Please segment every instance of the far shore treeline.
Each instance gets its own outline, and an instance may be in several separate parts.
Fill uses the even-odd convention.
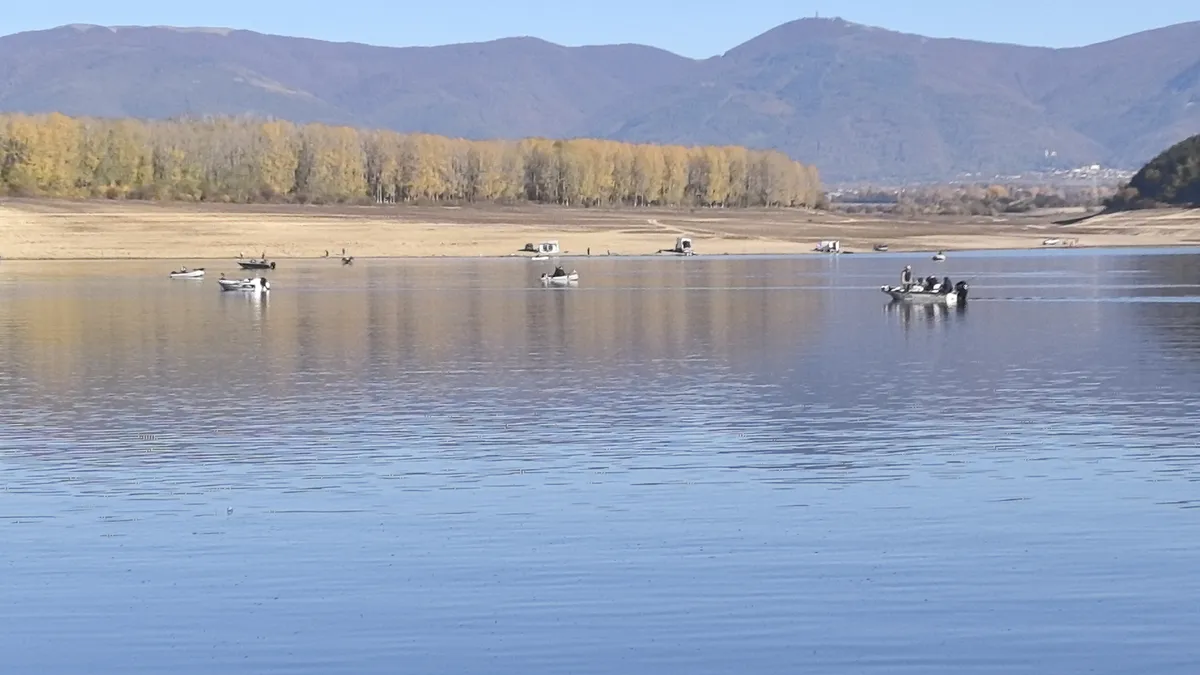
[[[156,121],[89,119],[53,115],[0,115],[0,195],[223,202],[370,203],[436,202],[531,203],[575,206],[626,205],[758,207],[813,207],[824,199],[816,170],[775,151],[759,151],[738,147],[692,147],[644,145],[585,139],[565,140],[474,141],[437,136],[233,117]]]

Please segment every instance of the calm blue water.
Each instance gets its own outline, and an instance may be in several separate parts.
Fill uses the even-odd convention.
[[[545,266],[522,260],[298,262],[282,265],[265,302],[218,292],[215,281],[169,281],[159,263],[1,263],[0,275],[0,654],[11,673],[1127,673],[1194,674],[1200,662],[1200,298],[1200,256],[1178,252],[1074,251],[953,255],[945,264],[897,254],[794,258],[566,259],[583,276],[579,288],[542,288],[535,279]],[[973,294],[965,309],[890,308],[877,286],[895,282],[903,265],[970,280]]]

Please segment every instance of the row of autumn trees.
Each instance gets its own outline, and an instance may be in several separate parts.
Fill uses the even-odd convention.
[[[815,206],[823,198],[816,170],[775,151],[754,151],[739,147],[694,147],[639,145],[585,139],[571,140],[472,141],[434,136],[240,118],[216,118],[152,121],[79,119],[53,114],[41,116],[0,116],[0,193],[19,196],[94,197],[247,203],[281,201],[309,203],[432,202],[526,202],[580,206],[611,205],[716,206]]]

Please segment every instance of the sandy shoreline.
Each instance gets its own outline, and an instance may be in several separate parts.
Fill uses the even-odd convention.
[[[922,218],[877,217],[794,210],[573,209],[552,207],[338,207],[205,205],[94,201],[0,200],[0,259],[230,259],[240,253],[252,258],[265,251],[271,259],[339,257],[343,248],[354,257],[475,257],[516,256],[525,244],[558,239],[564,255],[644,255],[673,246],[677,236],[691,236],[697,254],[810,254],[819,240],[839,239],[847,252],[870,252],[876,243],[887,243],[891,251],[976,250],[1045,248],[1045,239],[1072,240],[1077,247],[1200,246],[1200,210],[1159,210],[1103,215],[1072,225],[1056,225],[1052,215],[993,218],[926,217]]]

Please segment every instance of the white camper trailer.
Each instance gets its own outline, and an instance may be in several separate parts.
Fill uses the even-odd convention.
[[[815,249],[816,251],[826,253],[841,253],[841,249],[840,240],[824,240],[819,242]]]
[[[535,255],[530,259],[535,260],[545,260],[550,256],[556,256],[562,253],[557,240],[540,242],[534,250]]]
[[[668,249],[662,249],[657,252],[660,254],[666,255],[687,256],[694,255],[691,238],[683,236],[677,238],[674,248]]]

